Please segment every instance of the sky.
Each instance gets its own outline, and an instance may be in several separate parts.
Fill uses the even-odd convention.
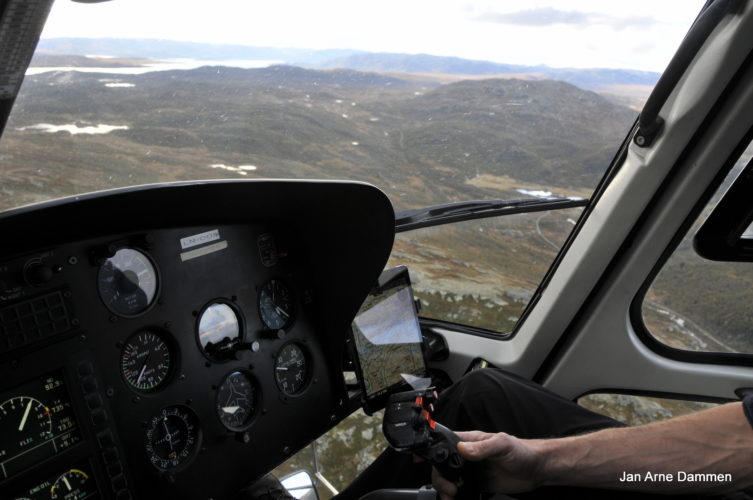
[[[75,3],[69,0],[56,0],[42,38],[67,37],[106,37],[147,38],[274,47],[355,49],[377,52],[420,53],[526,65],[544,64],[555,67],[602,67],[662,71],[703,5],[704,0],[634,0],[619,2],[611,0],[546,1],[442,0],[384,0],[366,2],[362,0],[201,0],[114,0],[98,4]]]

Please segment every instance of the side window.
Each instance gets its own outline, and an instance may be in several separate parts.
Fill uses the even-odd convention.
[[[680,350],[730,353],[753,353],[753,314],[750,306],[753,301],[753,262],[730,262],[709,260],[699,255],[693,247],[693,238],[747,163],[751,160],[753,149],[750,145],[744,155],[712,198],[674,252],[653,281],[642,303],[642,316],[647,330],[657,341]]]
[[[716,406],[715,404],[711,403],[629,395],[604,393],[598,393],[585,396],[578,399],[578,404],[592,411],[605,415],[630,426],[646,424],[651,422],[665,420]]]
[[[457,223],[415,230],[397,234],[388,267],[400,264],[408,266],[416,297],[420,299],[422,317],[469,325],[501,333],[511,332],[574,226],[583,209],[578,207],[565,209],[510,215]]]

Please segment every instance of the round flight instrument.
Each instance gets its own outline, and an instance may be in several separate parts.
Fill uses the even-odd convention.
[[[70,469],[57,478],[50,490],[50,498],[55,499],[71,499],[86,498],[92,493],[96,493],[96,486],[88,484],[90,477],[84,472],[78,469]]]
[[[276,330],[282,329],[289,325],[293,319],[294,309],[294,299],[292,290],[282,281],[277,279],[271,279],[262,287],[259,297],[259,308],[261,320],[269,329]]]
[[[98,276],[98,287],[100,296],[107,308],[115,314],[126,317],[131,317],[139,315],[147,311],[152,305],[157,294],[158,280],[156,268],[147,255],[138,250],[130,248],[122,248],[116,252],[114,256],[106,260],[100,268]]]
[[[216,401],[216,408],[218,417],[225,427],[232,431],[238,431],[247,427],[253,416],[257,399],[255,386],[249,375],[240,371],[234,371],[227,375],[218,390]]]
[[[223,353],[232,353],[233,346],[242,340],[242,328],[239,316],[235,309],[225,302],[215,302],[204,308],[199,317],[197,331],[199,343],[203,352],[211,358],[217,360],[226,359]]]
[[[172,358],[169,346],[163,337],[151,331],[140,331],[128,338],[121,351],[121,372],[125,380],[131,387],[141,391],[150,391],[158,388],[168,377],[172,364]]]
[[[146,434],[146,450],[149,460],[153,466],[160,470],[173,469],[185,465],[198,449],[200,444],[201,434],[198,418],[192,410],[184,406],[171,406],[166,408],[148,422]]]
[[[274,366],[275,376],[278,386],[283,393],[287,395],[295,395],[301,392],[308,381],[310,368],[308,362],[306,354],[302,347],[296,343],[289,343],[282,347],[275,358]]]
[[[53,436],[51,412],[43,403],[33,397],[23,396],[18,396],[7,400],[0,405],[0,456],[7,457],[13,457],[32,449]]]

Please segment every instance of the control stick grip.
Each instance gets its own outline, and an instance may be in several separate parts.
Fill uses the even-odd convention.
[[[411,452],[423,458],[436,467],[441,475],[454,482],[461,482],[461,469],[466,462],[457,450],[457,445],[461,440],[453,431],[433,420],[431,416],[437,396],[433,389],[410,391],[394,394],[388,399],[383,422],[383,431],[389,444],[398,451]]]
[[[437,469],[440,474],[447,479],[456,483],[461,482],[461,477],[460,470],[465,463],[465,459],[460,454],[457,448],[457,444],[462,441],[454,432],[439,423],[435,423],[434,432],[441,436],[438,441],[439,450],[444,458],[436,461],[429,460]]]

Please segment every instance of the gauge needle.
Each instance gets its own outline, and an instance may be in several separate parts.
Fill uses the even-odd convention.
[[[62,479],[63,483],[64,483],[68,490],[69,491],[73,490],[69,482],[65,476],[63,476]]]
[[[290,317],[289,316],[289,314],[279,306],[275,306],[275,311],[282,316],[283,316],[286,318]]]
[[[139,385],[144,374],[146,369],[148,360],[151,354],[151,350],[147,355],[146,357],[138,378],[135,385]]]
[[[281,371],[288,371],[289,369],[288,367],[280,366],[276,367],[276,370]]]
[[[32,405],[32,401],[29,401],[29,403],[26,408],[19,426],[18,431],[23,431],[23,429],[28,418]]]
[[[139,384],[140,386],[141,381],[146,369],[146,365],[144,365],[141,370],[138,378],[136,382],[137,387]]]
[[[165,420],[162,421],[166,433],[165,437],[168,442],[169,445],[171,450],[175,449],[174,448],[172,442],[172,434],[171,434],[169,429],[166,424]]]

